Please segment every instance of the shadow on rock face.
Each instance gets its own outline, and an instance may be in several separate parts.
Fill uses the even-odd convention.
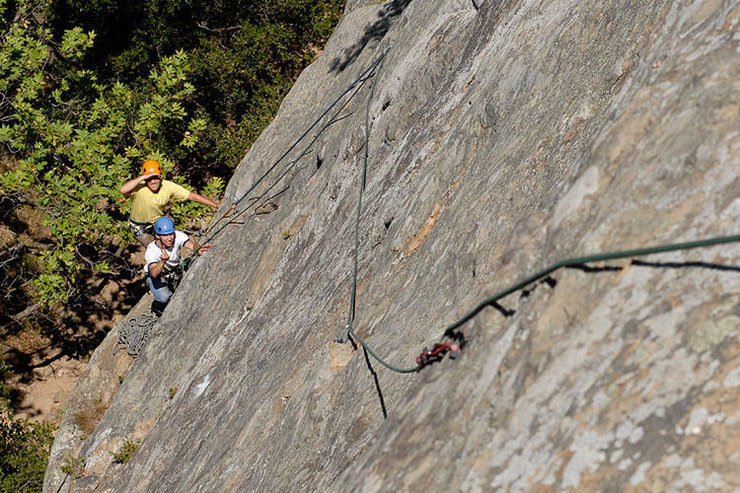
[[[344,50],[343,54],[333,60],[330,65],[330,72],[341,72],[354,62],[368,44],[373,41],[379,41],[387,34],[393,22],[405,9],[410,4],[411,0],[393,0],[383,7],[378,13],[378,19],[374,22],[366,27],[364,34],[355,44]]]
[[[633,260],[631,264],[639,266],[659,268],[690,268],[692,267],[723,271],[740,272],[740,267],[729,265],[699,261],[683,262],[650,262],[638,260]]]

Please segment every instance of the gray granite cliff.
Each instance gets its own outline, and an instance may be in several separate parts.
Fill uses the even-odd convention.
[[[563,269],[486,309],[460,328],[467,341],[460,358],[443,360],[413,374],[395,374],[350,345],[333,342],[346,324],[350,304],[356,211],[365,149],[366,105],[370,96],[367,182],[360,217],[355,331],[381,356],[397,366],[413,366],[420,350],[437,342],[445,328],[486,297],[541,268],[568,257],[740,233],[740,35],[740,5],[736,0],[644,1],[349,0],[344,17],[320,58],[301,75],[276,117],[247,154],[229,184],[222,213],[277,162],[255,191],[260,194],[285,173],[257,214],[250,210],[216,236],[211,250],[193,265],[156,327],[151,341],[119,384],[120,362],[110,350],[115,330],[91,364],[108,365],[108,379],[82,380],[55,443],[45,485],[46,491],[733,491],[740,486],[740,245],[732,244]],[[331,103],[384,52],[383,64],[328,114],[284,160],[277,160]],[[83,399],[111,402],[94,431],[81,437],[78,420]],[[126,464],[113,463],[112,456],[127,439],[141,444]],[[59,468],[72,457],[85,457],[85,472],[70,477]]]

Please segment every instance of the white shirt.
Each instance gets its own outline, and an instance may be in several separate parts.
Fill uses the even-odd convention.
[[[187,242],[189,238],[185,233],[176,230],[175,234],[175,238],[172,246],[166,250],[169,256],[169,259],[166,263],[160,275],[161,276],[170,272],[179,265],[180,255],[180,248]],[[148,245],[145,254],[145,272],[149,275],[149,266],[153,263],[159,263],[161,260],[162,249],[158,245],[159,240],[155,240]]]

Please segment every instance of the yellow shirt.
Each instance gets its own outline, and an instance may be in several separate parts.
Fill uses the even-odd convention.
[[[142,223],[153,223],[157,219],[163,215],[163,210],[172,197],[178,201],[183,201],[187,200],[190,193],[187,189],[171,181],[162,180],[160,188],[156,194],[151,191],[144,182],[140,184],[134,189],[131,195],[133,200],[130,215],[131,220]]]

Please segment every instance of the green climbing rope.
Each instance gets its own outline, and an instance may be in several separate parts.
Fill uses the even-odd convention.
[[[726,237],[719,237],[689,242],[663,245],[638,249],[603,253],[566,259],[555,263],[495,294],[485,299],[455,322],[447,326],[444,332],[445,337],[451,336],[455,330],[475,316],[483,309],[510,294],[521,289],[563,267],[582,265],[588,263],[642,256],[658,253],[699,248],[740,241],[740,234]]]
[[[662,245],[645,248],[603,253],[566,259],[555,263],[531,275],[483,300],[459,319],[446,327],[442,337],[454,338],[454,331],[470,320],[486,307],[491,305],[502,298],[519,290],[547,276],[553,272],[563,267],[583,265],[589,263],[642,256],[673,251],[692,249],[736,242],[740,242],[740,235],[732,235],[682,243]],[[350,325],[349,332],[353,338],[359,342],[377,362],[394,372],[405,374],[416,372],[421,369],[421,365],[409,368],[400,368],[389,363],[377,355],[373,349],[360,339]]]
[[[372,348],[368,345],[356,334],[351,326],[347,327],[349,335],[361,345],[378,363],[394,372],[403,374],[419,372],[421,365],[406,368],[398,367],[389,363],[375,353]]]
[[[354,322],[356,314],[357,283],[358,277],[360,224],[362,209],[362,201],[364,190],[366,186],[369,151],[370,107],[374,94],[379,74],[382,69],[382,62],[378,65],[366,104],[365,123],[365,131],[364,154],[356,214],[355,223],[355,237],[353,261],[353,272],[349,311],[347,320],[347,324],[345,328],[346,334],[359,343],[378,363],[395,372],[400,373],[412,373],[417,372],[420,368],[420,364],[414,367],[404,368],[398,367],[389,363],[377,355],[372,348],[368,345],[357,335],[352,326]],[[344,334],[336,340],[342,342],[346,342],[346,338]]]
[[[382,63],[388,51],[386,50],[372,63],[350,84],[340,93],[330,105],[326,108],[290,147],[243,193],[235,199],[229,211],[216,221],[210,229],[212,229],[223,219],[239,206],[242,200],[255,190],[264,180],[308,135],[331,110],[349,93],[359,85],[361,86],[370,76],[378,65]],[[227,219],[226,223],[222,225],[213,232],[209,234],[206,241],[210,241],[215,237],[245,211],[249,209],[256,201],[253,201],[245,207],[242,207],[242,211]],[[345,107],[347,103],[358,92],[356,91],[341,107]],[[309,147],[318,139],[317,135],[308,146]],[[282,179],[283,174],[276,181]],[[322,131],[327,127],[325,126]]]
[[[357,280],[358,276],[360,224],[362,209],[362,202],[363,194],[366,184],[368,156],[370,119],[370,107],[374,94],[379,74],[382,68],[382,60],[377,69],[366,104],[365,123],[365,135],[364,152],[362,172],[358,197],[358,203],[356,212],[354,254],[353,263],[353,275],[350,304],[347,322],[348,329],[354,321],[356,312]]]

